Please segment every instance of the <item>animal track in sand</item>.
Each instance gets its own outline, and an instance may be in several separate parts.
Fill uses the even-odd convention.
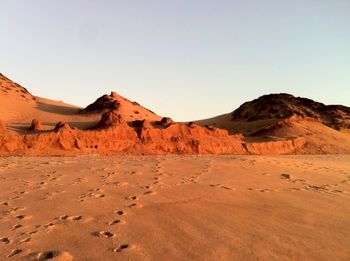
[[[115,236],[114,234],[108,231],[95,231],[97,232],[93,232],[90,234],[96,237],[98,237],[111,238]]]

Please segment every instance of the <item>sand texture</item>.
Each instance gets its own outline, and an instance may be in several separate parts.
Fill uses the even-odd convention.
[[[350,156],[333,155],[315,156],[208,156],[189,155],[185,156],[167,155],[168,156],[110,157],[89,156],[75,157],[8,157],[0,159],[0,260],[298,260],[349,260],[350,256]]]

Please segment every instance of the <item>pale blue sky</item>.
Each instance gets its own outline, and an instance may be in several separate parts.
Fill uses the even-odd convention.
[[[169,116],[181,121],[205,118],[232,111],[242,103],[267,93],[286,92],[299,96],[304,96],[327,103],[350,105],[350,0],[230,0],[171,0],[116,1],[68,0],[0,0],[0,72],[26,87],[35,95],[51,98],[78,105],[85,106],[103,94],[115,90],[125,97],[135,100],[159,114]]]

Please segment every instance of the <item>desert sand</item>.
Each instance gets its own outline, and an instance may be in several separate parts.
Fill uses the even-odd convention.
[[[102,96],[84,108],[32,95],[28,90],[0,74],[0,214],[0,260],[241,260],[350,260],[350,222],[350,108],[339,105],[327,105],[287,94],[270,94],[246,103],[230,113],[199,121],[189,122],[174,122],[171,118],[162,116],[114,92]]]
[[[4,157],[0,159],[0,260],[90,260],[350,260],[350,222],[350,156],[341,155],[303,156],[292,155],[288,156],[172,155],[140,156],[108,157],[92,156],[70,157]]]

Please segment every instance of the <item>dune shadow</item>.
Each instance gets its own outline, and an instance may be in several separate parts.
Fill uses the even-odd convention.
[[[16,123],[12,123],[7,126],[9,130],[15,131],[15,132],[24,134],[43,133],[48,132],[54,130],[54,129],[58,122],[42,122],[42,125],[52,127],[48,129],[38,130],[29,130],[30,124],[28,123],[22,123],[14,122]],[[98,121],[81,121],[83,122],[75,121],[67,121],[70,127],[79,129],[80,130],[88,130],[93,129],[96,125]]]
[[[54,105],[41,102],[37,102],[38,105],[37,108],[38,109],[45,112],[58,114],[65,115],[76,115],[81,109],[79,108],[75,108],[67,106],[61,105],[63,106],[58,105]]]

